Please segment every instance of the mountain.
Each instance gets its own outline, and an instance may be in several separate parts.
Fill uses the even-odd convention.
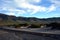
[[[0,13],[0,25],[5,25],[3,24],[7,25],[12,24],[10,25],[14,24],[25,23],[29,23],[33,24],[31,23],[38,24],[48,24],[53,22],[57,22],[60,23],[60,17],[47,18],[39,19],[41,18],[29,17],[17,17],[12,15],[8,15]]]

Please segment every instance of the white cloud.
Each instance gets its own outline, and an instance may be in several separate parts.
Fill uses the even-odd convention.
[[[10,13],[6,13],[9,15],[15,15],[14,12],[8,12]]]
[[[48,8],[47,9],[47,13],[54,11],[56,11],[56,9],[60,7],[60,0],[50,0],[51,3],[52,1],[52,5]]]
[[[38,3],[42,1],[40,0],[26,0],[29,2],[33,2]]]
[[[14,13],[20,14],[24,14],[26,12],[23,10],[19,10],[15,8],[11,7],[6,7],[8,6],[0,8],[1,10],[6,11],[8,12],[5,14],[12,15],[17,15]]]
[[[56,7],[60,7],[60,0],[50,0]]]
[[[42,0],[33,0],[36,2],[40,2]]]
[[[23,1],[19,0],[15,0],[15,2],[17,5],[17,7],[23,8],[29,10],[25,12],[31,12],[29,13],[34,14],[38,12],[50,12],[55,10],[56,8],[54,4],[50,5],[52,6],[46,7],[42,6],[38,6],[31,4],[26,0],[21,0]],[[30,2],[34,1],[35,2],[36,1],[37,2],[42,0],[39,0],[35,1],[37,0],[33,0]]]
[[[36,13],[39,12],[50,12],[55,10],[56,8],[54,4],[49,7],[45,7],[40,5],[39,6],[31,4],[30,2],[36,3],[40,3],[42,1],[40,0],[12,0],[14,1],[5,0],[4,6],[3,4],[2,7],[0,7],[1,10],[7,10],[11,15],[15,15],[15,13],[19,14],[23,14],[30,13],[31,15]],[[60,2],[50,1],[56,4],[58,4]],[[20,10],[15,8],[22,8],[27,10]]]
[[[28,11],[29,9],[29,13],[31,10],[31,14],[34,14],[38,12],[42,12],[46,11],[46,7],[41,6],[37,6],[29,3],[28,1],[24,0],[20,1],[22,0],[15,0],[15,4],[16,3],[18,7],[27,9]],[[37,1],[35,2],[41,1],[39,0],[36,1],[36,0],[33,0],[30,2],[34,1],[34,2]]]
[[[53,5],[52,5],[47,9],[47,13],[51,12],[56,10],[56,7]]]
[[[18,10],[14,12],[17,12],[17,14],[23,14],[27,13],[23,10]]]

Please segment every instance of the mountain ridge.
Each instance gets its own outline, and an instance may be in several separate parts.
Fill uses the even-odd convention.
[[[0,13],[0,23],[4,21],[7,22],[7,21],[11,21],[13,23],[14,21],[14,23],[18,22],[16,23],[21,23],[25,22],[26,24],[26,22],[33,23],[41,23],[45,24],[49,23],[56,22],[60,23],[60,17],[47,18],[39,19],[41,18],[29,17],[17,17],[12,15],[8,15]],[[9,22],[8,22],[8,23],[9,23]]]

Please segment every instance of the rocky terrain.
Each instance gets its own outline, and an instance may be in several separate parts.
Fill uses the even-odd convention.
[[[19,38],[15,37],[16,36],[12,33],[11,33],[4,31],[0,30],[0,40],[21,40]]]
[[[54,35],[50,35],[50,37],[45,35],[40,36],[38,34],[34,34],[34,33],[33,34],[26,33],[24,32],[22,33],[22,32],[18,32],[16,31],[16,32],[11,32],[11,31],[3,31],[3,30],[0,30],[0,40],[60,40],[59,36],[60,37],[60,35],[57,36],[57,35],[54,36]],[[34,30],[36,31],[39,32],[39,31],[36,30],[34,29],[34,30],[32,29],[33,31],[32,32],[33,32]],[[26,29],[23,29],[23,30],[26,30],[27,31]],[[42,31],[40,31],[41,33]],[[55,34],[52,32],[52,33]],[[21,29],[22,30],[22,29]],[[30,29],[29,30],[30,30]],[[47,33],[47,32],[46,32]],[[55,33],[56,33],[56,32]],[[57,32],[58,33],[58,32]],[[49,34],[49,33],[48,33]],[[34,35],[33,34],[34,34]]]

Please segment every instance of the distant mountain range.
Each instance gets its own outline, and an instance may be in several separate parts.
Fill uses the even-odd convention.
[[[30,23],[36,23],[40,24],[38,23],[43,24],[41,23],[45,24],[49,23],[56,22],[60,23],[60,17],[47,18],[39,19],[41,18],[29,17],[18,17],[10,15],[8,15],[0,13],[0,22],[1,26],[3,24],[13,24],[17,23],[15,24],[22,23],[27,23],[25,22]]]

